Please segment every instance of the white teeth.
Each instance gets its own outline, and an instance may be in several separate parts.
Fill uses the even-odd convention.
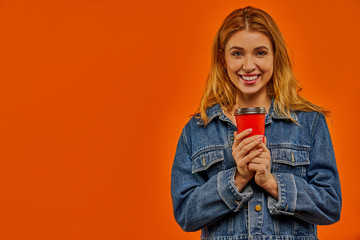
[[[247,81],[250,81],[254,80],[258,78],[258,75],[251,76],[247,76],[241,75],[241,78]]]

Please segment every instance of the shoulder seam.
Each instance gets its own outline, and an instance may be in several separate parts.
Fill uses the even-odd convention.
[[[314,121],[312,125],[311,134],[311,139],[312,139],[314,134],[315,128],[315,126],[319,118],[320,114],[319,112],[316,112],[316,116]]]

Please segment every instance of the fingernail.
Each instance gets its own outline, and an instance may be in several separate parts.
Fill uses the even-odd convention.
[[[252,128],[250,128],[246,131],[251,132],[252,132]]]

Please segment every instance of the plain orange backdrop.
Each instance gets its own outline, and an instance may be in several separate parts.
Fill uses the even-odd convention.
[[[340,174],[343,194],[343,208],[341,220],[332,226],[319,226],[319,238],[327,240],[349,240],[360,239],[359,143],[360,125],[359,97],[360,93],[359,58],[360,0],[329,1],[247,0],[167,1],[72,0],[53,1],[0,0],[0,240],[119,239],[199,239],[199,233],[184,233],[173,219],[170,192],[170,172],[178,138],[182,128],[199,104],[209,67],[211,42],[222,21],[233,9],[251,5],[262,8],[272,15],[282,31],[294,61],[294,70],[304,89],[301,93],[311,101],[332,111],[334,121],[329,124]]]

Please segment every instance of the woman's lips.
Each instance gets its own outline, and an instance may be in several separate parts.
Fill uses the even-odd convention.
[[[241,80],[246,84],[250,85],[255,84],[261,75],[262,74],[249,74],[245,75],[239,75]]]

